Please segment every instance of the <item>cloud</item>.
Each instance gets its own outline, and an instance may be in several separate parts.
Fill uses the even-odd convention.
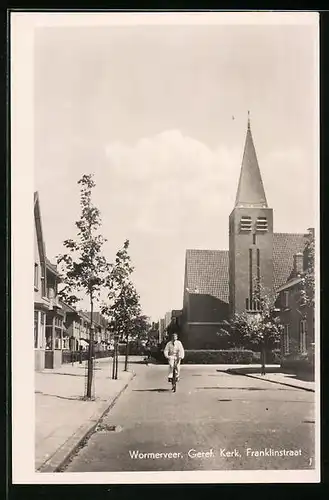
[[[40,171],[41,207],[45,229],[46,244],[52,258],[61,251],[61,241],[76,234],[74,222],[79,215],[79,194],[77,181],[83,173],[94,172],[96,184],[93,198],[102,215],[102,233],[109,240],[103,250],[110,261],[127,237],[131,241],[130,252],[135,269],[133,279],[140,294],[144,311],[155,319],[161,316],[168,310],[181,307],[184,272],[184,256],[187,248],[228,249],[228,218],[234,204],[244,144],[239,143],[235,149],[222,144],[212,150],[205,144],[177,130],[167,130],[159,134],[142,138],[135,143],[110,142],[106,145],[99,142],[73,140],[69,149],[70,155],[50,157],[47,169]],[[269,204],[274,209],[275,231],[303,232],[312,222],[310,187],[313,173],[308,158],[297,149],[279,148],[264,152],[259,146],[259,163]],[[58,200],[55,212],[53,199]]]
[[[213,151],[204,144],[190,137],[184,136],[180,130],[169,130],[152,137],[140,139],[136,144],[129,146],[119,143],[109,144],[106,148],[109,181],[117,191],[118,200],[130,198],[134,201],[134,227],[143,232],[170,234],[185,229],[191,218],[199,220],[206,215],[215,214],[217,210],[226,208],[233,199],[231,195],[235,192],[239,169],[240,152],[236,150],[229,150],[222,145]]]

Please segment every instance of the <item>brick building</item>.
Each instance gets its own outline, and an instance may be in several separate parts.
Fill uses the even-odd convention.
[[[308,265],[308,258],[306,247],[303,252],[296,253],[294,257],[294,265],[291,274],[286,283],[277,289],[278,295],[277,306],[280,311],[280,318],[281,322],[284,326],[284,332],[281,346],[283,358],[288,358],[292,355],[297,354],[314,354],[315,333],[314,322],[314,308],[307,303],[303,294],[304,289],[303,282]],[[309,238],[314,238],[314,232],[312,228],[309,231]]]
[[[259,279],[269,292],[275,292],[286,283],[292,272],[295,254],[303,252],[307,235],[286,233],[274,233],[273,209],[268,206],[253,140],[249,119],[235,204],[229,218],[229,250],[196,250],[190,249],[186,250],[182,324],[182,332],[181,336],[185,346],[190,349],[216,349],[225,348],[225,340],[218,335],[223,324],[232,315],[246,310],[252,312],[257,309],[254,287],[255,279]]]

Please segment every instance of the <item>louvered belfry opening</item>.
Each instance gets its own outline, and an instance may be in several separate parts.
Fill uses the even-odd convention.
[[[268,231],[268,225],[267,218],[262,216],[259,216],[256,221],[256,231],[259,232],[263,233]]]
[[[242,216],[240,222],[240,231],[243,232],[250,232],[252,229],[252,218],[249,216]]]

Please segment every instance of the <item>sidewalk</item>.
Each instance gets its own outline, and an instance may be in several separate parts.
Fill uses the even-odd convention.
[[[94,401],[84,401],[86,378],[86,362],[63,365],[58,369],[35,372],[35,469],[40,472],[56,472],[81,443],[93,430],[102,416],[114,404],[116,400],[125,389],[137,371],[145,369],[143,365],[129,363],[128,372],[124,372],[124,359],[119,357],[119,380],[111,379],[112,358],[95,359],[95,364],[93,388]]]
[[[312,392],[315,392],[315,382],[298,378],[295,374],[291,373],[285,373],[280,371],[281,369],[279,365],[272,365],[266,366],[266,375],[260,375],[260,365],[254,365],[250,366],[245,366],[231,366],[225,369],[221,369],[218,371],[225,371],[228,373],[239,375],[238,374],[246,376],[253,378],[264,380],[273,383],[283,385],[300,389]]]

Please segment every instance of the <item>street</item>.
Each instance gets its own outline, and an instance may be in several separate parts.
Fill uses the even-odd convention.
[[[135,471],[216,470],[244,470],[303,469],[314,468],[314,393],[264,381],[217,371],[216,366],[206,365],[201,366],[183,365],[181,369],[181,380],[176,393],[171,393],[171,387],[167,380],[167,366],[151,365],[141,370],[86,444],[73,458],[64,472]]]

